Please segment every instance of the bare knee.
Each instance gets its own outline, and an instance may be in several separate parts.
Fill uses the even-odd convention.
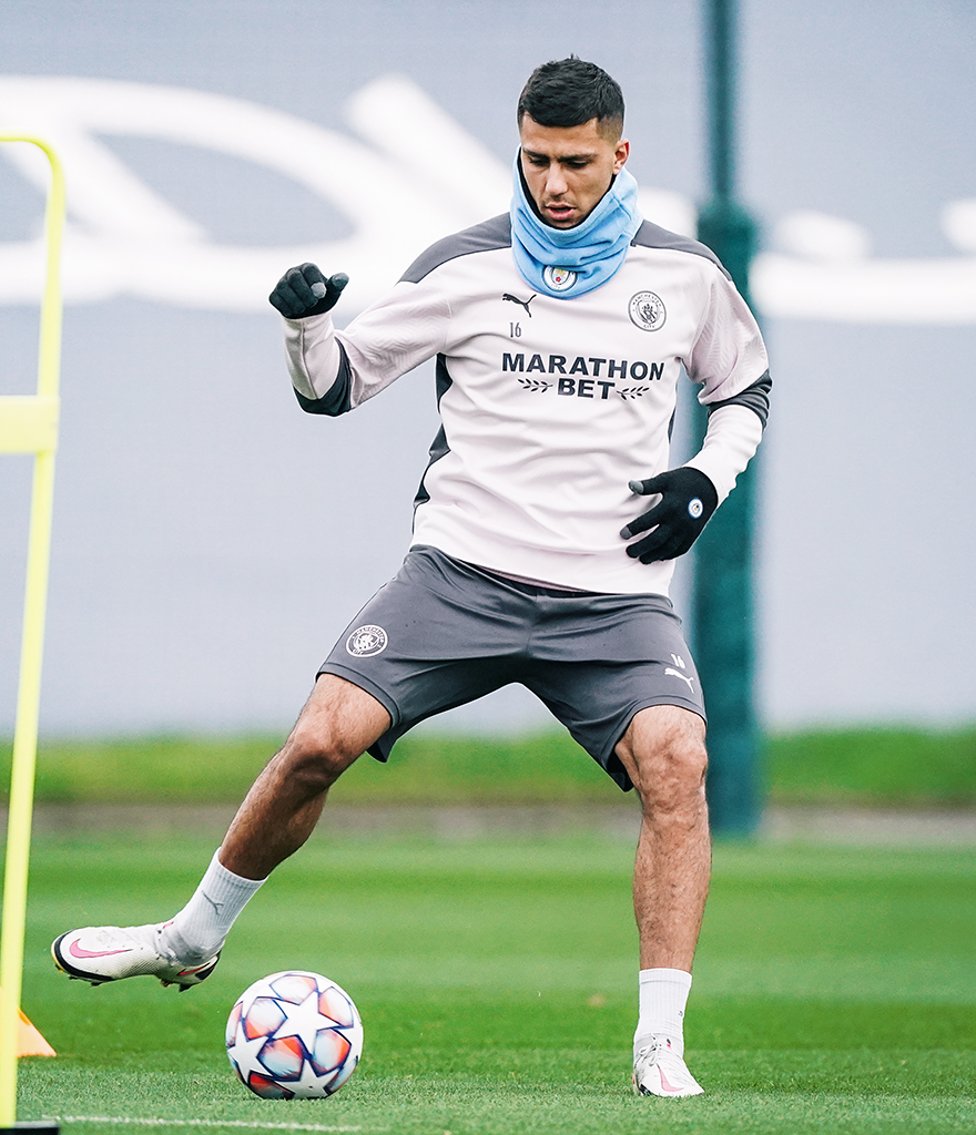
[[[281,751],[275,759],[279,763],[278,774],[296,784],[303,784],[311,792],[327,790],[338,778],[390,725],[390,715],[372,696],[352,684],[333,676],[322,676]]]
[[[660,819],[672,814],[698,810],[704,806],[704,791],[707,762],[704,722],[697,715],[678,707],[660,706],[646,709],[637,714],[617,748],[617,753],[629,774],[641,799],[644,811]]]
[[[296,784],[302,784],[312,792],[327,790],[361,754],[340,735],[318,723],[314,728],[299,720],[276,759],[279,765],[278,774]]]

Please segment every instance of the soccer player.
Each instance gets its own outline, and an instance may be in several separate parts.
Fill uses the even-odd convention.
[[[706,247],[641,219],[623,131],[624,104],[619,85],[598,66],[574,57],[541,65],[530,77],[517,104],[519,136],[511,211],[444,239],[421,254],[389,292],[338,332],[330,315],[348,279],[307,263],[286,272],[269,297],[282,315],[291,383],[304,411],[333,416],[352,410],[425,360],[434,358],[441,425],[417,493],[412,541],[399,573],[358,612],[329,654],[289,738],[253,784],[189,904],[167,922],[139,927],[88,927],[61,935],[51,947],[59,969],[94,984],[145,973],[186,989],[211,974],[233,921],[273,869],[308,839],[334,781],[365,751],[386,762],[397,739],[419,721],[515,681],[531,689],[623,790],[635,788],[643,811],[634,872],[634,903],[639,935],[639,1016],[634,1038],[634,1087],[642,1095],[682,1097],[702,1093],[684,1061],[683,1020],[710,872],[710,843],[705,796],[705,710],[697,671],[668,595],[675,559],[688,551],[757,448],[766,420],[770,383],[766,353],[756,323],[719,262]],[[681,467],[670,467],[669,434],[683,373],[695,383],[710,416],[701,449]]]

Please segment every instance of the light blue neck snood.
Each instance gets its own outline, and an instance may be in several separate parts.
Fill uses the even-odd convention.
[[[526,190],[517,153],[514,168],[515,189],[511,209],[513,251],[518,269],[528,284],[537,291],[555,298],[570,299],[593,290],[611,278],[623,261],[630,243],[643,221],[637,207],[637,182],[625,167],[618,173],[606,194],[582,223],[570,229],[558,229],[544,223],[534,209]]]

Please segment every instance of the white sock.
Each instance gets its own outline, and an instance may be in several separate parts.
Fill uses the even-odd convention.
[[[212,957],[221,947],[235,920],[265,880],[251,880],[236,875],[221,866],[216,852],[199,885],[188,903],[165,927],[162,933],[161,945],[172,952],[177,959],[188,964],[198,964]]]
[[[665,968],[653,968],[639,971],[639,1020],[634,1039],[634,1052],[649,1044],[654,1037],[665,1037],[670,1040],[672,1049],[681,1057],[684,1051],[683,1020],[692,981],[691,974],[681,970]]]

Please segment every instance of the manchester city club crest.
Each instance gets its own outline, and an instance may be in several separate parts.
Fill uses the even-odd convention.
[[[569,268],[552,266],[547,266],[543,273],[543,279],[548,286],[555,291],[561,292],[569,290],[575,283],[577,279],[577,273]]]
[[[385,649],[388,643],[388,637],[386,631],[378,625],[363,625],[352,632],[347,639],[345,646],[347,653],[355,657],[367,657],[379,654]]]
[[[648,331],[655,331],[664,326],[667,316],[665,305],[658,295],[649,291],[642,291],[633,295],[629,303],[628,311],[631,321],[639,328]]]

